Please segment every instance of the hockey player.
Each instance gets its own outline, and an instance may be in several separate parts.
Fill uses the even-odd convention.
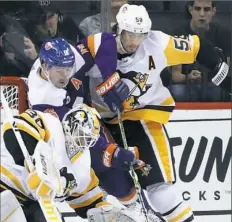
[[[88,97],[88,90],[85,84],[87,78],[85,74],[94,64],[94,60],[88,49],[82,44],[75,46],[75,48],[70,45],[63,39],[53,39],[44,42],[40,50],[40,58],[36,60],[29,75],[28,82],[29,94],[28,92],[29,101],[34,109],[50,113],[62,119],[65,113],[71,108],[76,106],[76,104],[91,101]],[[117,176],[117,184],[121,181],[123,186],[125,185],[127,192],[133,195],[132,200],[128,202],[126,197],[124,204],[128,205],[134,203],[133,208],[136,203],[136,193],[134,187],[131,187],[132,180],[128,171],[128,164],[133,163],[136,169],[144,169],[145,163],[139,159],[137,148],[133,146],[128,150],[125,149],[107,141],[103,133],[94,147],[89,151],[94,154],[91,155],[92,161],[99,175],[103,173],[106,177],[109,176],[113,179]],[[109,148],[110,149],[114,149],[117,148],[117,155],[113,157],[107,158]],[[116,189],[120,192],[119,186],[115,186],[114,192]],[[129,186],[122,181],[130,181]],[[109,193],[111,195],[117,194],[117,192]],[[119,195],[120,201],[124,196]],[[105,184],[105,179],[99,183],[101,183]],[[157,217],[151,214],[150,214],[150,217]]]
[[[160,212],[170,221],[186,222],[193,221],[194,217],[191,209],[186,202],[183,201],[181,193],[177,191],[174,185],[176,181],[173,156],[164,125],[168,122],[175,105],[174,101],[167,88],[164,87],[160,78],[160,73],[165,67],[180,64],[187,64],[192,63],[196,60],[207,67],[211,70],[211,74],[209,78],[213,83],[231,92],[231,80],[228,74],[229,67],[222,59],[215,49],[203,39],[193,35],[178,37],[171,36],[159,31],[151,31],[151,27],[152,23],[146,10],[143,6],[125,4],[121,8],[116,18],[118,23],[118,32],[116,36],[105,33],[101,33],[90,36],[82,42],[90,51],[95,61],[95,66],[89,71],[91,96],[95,106],[105,121],[107,127],[110,131],[116,142],[119,146],[123,144],[117,118],[116,109],[120,110],[124,124],[127,140],[129,146],[137,146],[142,160],[151,165],[152,169],[147,177],[143,177],[138,173],[140,183],[143,188],[147,190],[149,200],[156,209]],[[134,192],[127,192],[132,190],[133,184],[130,180],[121,180],[118,184],[109,175],[118,175],[119,178],[123,173],[110,174],[104,171],[104,167],[100,168],[101,163],[97,149],[93,149],[92,154],[94,158],[92,165],[96,172],[106,191],[120,198],[124,196],[124,201],[130,202],[134,196]],[[109,160],[117,154],[117,147],[107,148]],[[106,166],[112,166],[112,164],[108,164],[102,163]],[[120,191],[115,188],[120,186]]]
[[[58,201],[64,200],[76,211],[78,215],[84,218],[88,217],[89,221],[103,222],[104,221],[144,221],[143,218],[134,215],[130,212],[124,209],[116,208],[103,200],[103,194],[101,190],[98,186],[98,179],[90,166],[90,159],[89,148],[95,144],[99,137],[100,127],[96,110],[84,105],[79,105],[66,113],[61,123],[59,119],[50,114],[30,109],[19,115],[14,117],[18,129],[22,137],[28,151],[34,160],[36,169],[32,172],[29,172],[17,140],[12,129],[12,125],[6,120],[3,126],[3,135],[4,143],[1,152],[1,189],[8,189],[14,192],[15,196],[21,201],[27,221],[42,222],[46,221],[37,202],[37,198],[49,195]],[[20,222],[26,221],[15,199],[3,198],[4,202],[1,201],[1,209],[6,209],[7,222],[15,222],[16,216]],[[51,160],[59,173],[59,180],[53,180],[55,177],[44,179],[40,173],[46,171],[45,175],[57,175],[53,172],[49,172],[53,168],[49,167],[46,161]],[[59,182],[57,186],[63,192],[57,192],[53,188],[54,181]],[[2,197],[10,197],[13,195],[5,192]],[[13,214],[7,214],[10,210]],[[48,156],[53,157],[49,160]]]

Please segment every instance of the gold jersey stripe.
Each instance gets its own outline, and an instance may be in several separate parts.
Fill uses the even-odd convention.
[[[91,180],[87,188],[81,193],[75,193],[71,195],[74,197],[79,197],[85,194],[89,191],[98,186],[99,182],[99,180],[95,173],[93,169],[91,167],[91,173],[90,171],[91,175]]]
[[[143,108],[145,109],[140,109],[124,113],[122,113],[122,120],[130,120],[134,121],[141,120],[152,121],[157,122],[162,124],[166,124],[169,120],[170,118],[171,112],[167,111],[152,109],[147,109]],[[117,118],[112,119],[114,120],[107,121],[107,123],[112,124],[118,124],[118,122]]]

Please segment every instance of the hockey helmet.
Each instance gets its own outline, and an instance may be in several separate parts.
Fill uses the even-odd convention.
[[[152,24],[151,20],[147,11],[145,7],[141,5],[134,5],[124,4],[120,9],[116,17],[116,18],[118,25],[118,31],[120,35],[123,30],[134,33],[147,33],[150,31]]]
[[[40,59],[46,66],[53,67],[51,66],[61,67],[65,67],[70,68],[68,67],[73,67],[75,61],[75,57],[74,53],[71,48],[68,42],[62,38],[56,38],[54,39],[49,39],[44,41],[40,50],[39,57],[40,55]]]

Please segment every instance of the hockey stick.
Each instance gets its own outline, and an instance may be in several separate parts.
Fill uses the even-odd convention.
[[[138,194],[139,200],[142,206],[143,212],[145,216],[147,222],[149,221],[148,218],[147,211],[142,197],[142,193],[141,189],[142,189],[138,180],[138,177],[132,165],[130,165],[130,171],[129,171],[134,183],[137,194]],[[129,148],[127,142],[126,136],[122,120],[121,113],[119,109],[117,109],[117,114],[120,130],[124,147],[127,151]]]
[[[3,87],[1,87],[1,101],[3,109],[7,119],[10,123],[12,127],[13,131],[18,142],[27,164],[30,172],[31,172],[36,168],[33,164],[32,159],[27,149],[20,133],[19,129],[18,129],[15,121],[10,108],[9,107],[3,92]],[[62,220],[60,214],[57,209],[54,203],[49,196],[43,198],[39,197],[38,196],[38,201],[45,217],[47,222],[62,222]]]

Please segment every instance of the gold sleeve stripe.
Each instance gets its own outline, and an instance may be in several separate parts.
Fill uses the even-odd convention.
[[[34,138],[38,140],[40,139],[40,134],[33,128],[28,124],[27,123],[20,120],[16,120],[16,125],[18,129],[23,131],[29,134],[30,135]],[[3,129],[3,135],[7,130],[12,129],[11,123],[8,122],[4,124]]]
[[[95,57],[95,48],[94,39],[94,35],[91,35],[87,37],[87,45],[89,49],[92,56],[93,57]]]
[[[86,194],[86,193],[94,188],[99,185],[99,180],[95,173],[93,169],[91,167],[91,173],[90,171],[91,175],[91,180],[88,186],[82,193],[77,193],[71,195],[75,197],[80,197],[82,195]]]
[[[5,166],[1,165],[1,174],[2,174],[12,181],[15,185],[22,193],[26,193],[21,183],[15,175],[4,167]]]
[[[73,163],[80,157],[82,153],[80,152],[79,152],[71,158],[71,162]]]
[[[38,125],[35,121],[35,119],[31,117],[26,113],[25,112],[19,115],[22,117],[32,124],[38,131],[41,137],[41,139],[44,139],[45,137],[45,130],[38,126]]]
[[[85,207],[90,205],[97,200],[103,197],[103,192],[101,192],[96,195],[82,202],[74,204],[69,203],[70,207],[74,209],[79,208]]]

